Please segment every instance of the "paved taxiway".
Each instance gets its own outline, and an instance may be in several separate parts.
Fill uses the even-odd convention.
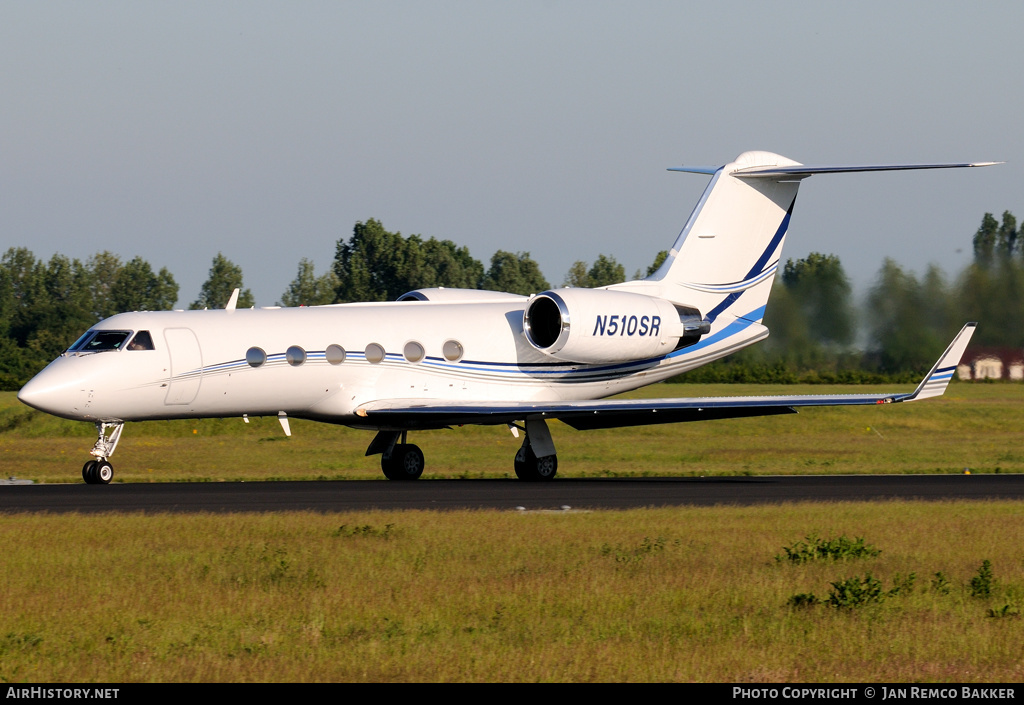
[[[547,483],[527,483],[515,480],[422,480],[410,483],[381,481],[122,484],[103,486],[79,484],[55,485],[9,485],[0,487],[0,512],[257,512],[308,510],[323,512],[377,509],[560,509],[621,509],[633,507],[743,505],[805,501],[846,501],[900,499],[1024,499],[1024,474],[998,475],[803,476],[611,479],[562,479]]]

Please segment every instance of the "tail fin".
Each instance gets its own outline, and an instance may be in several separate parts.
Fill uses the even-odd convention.
[[[748,150],[723,167],[682,167],[669,170],[714,175],[659,269],[647,279],[607,287],[665,298],[677,304],[698,309],[715,330],[734,322],[746,326],[761,323],[776,272],[780,264],[784,242],[801,180],[813,174],[916,169],[952,168],[990,165],[996,162],[843,166],[807,166],[770,152]],[[761,338],[768,332],[761,328]]]
[[[697,307],[711,323],[725,312],[757,323],[761,321],[779,262],[800,181],[788,175],[754,179],[743,178],[735,172],[754,167],[796,166],[796,162],[768,152],[744,152],[733,162],[718,169],[660,269],[650,278],[676,290],[672,299]]]
[[[654,295],[700,311],[714,329],[740,318],[745,325],[761,323],[781,254],[801,177],[783,174],[750,178],[743,174],[768,168],[800,166],[797,162],[769,152],[752,151],[743,153],[733,162],[719,168],[685,167],[672,170],[709,174],[713,177],[659,269],[645,280],[610,287]],[[768,334],[759,326],[752,327],[762,331],[757,337]]]

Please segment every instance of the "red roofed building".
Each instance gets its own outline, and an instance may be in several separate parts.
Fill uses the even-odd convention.
[[[1024,350],[1009,348],[980,347],[968,347],[957,370],[958,377],[962,380],[972,380],[995,379],[1020,381],[1024,379]]]

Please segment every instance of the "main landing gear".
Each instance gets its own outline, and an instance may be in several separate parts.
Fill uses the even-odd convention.
[[[98,438],[90,454],[96,457],[86,462],[81,470],[84,481],[88,484],[109,484],[113,476],[113,468],[108,459],[113,453],[118,443],[123,426],[123,422],[96,422]]]
[[[425,457],[417,445],[405,443],[403,437],[403,443],[395,444],[390,451],[383,454],[381,462],[384,475],[391,480],[416,480],[421,476],[425,466]]]
[[[514,459],[514,469],[517,477],[524,481],[547,481],[553,479],[557,472],[557,458],[554,445],[544,418],[527,419],[524,426],[515,426],[517,436],[519,428],[526,431],[523,443]],[[389,430],[380,430],[371,442],[365,456],[380,454],[383,474],[390,480],[416,480],[422,475],[425,465],[424,455],[417,445],[407,443],[407,431]]]
[[[527,419],[525,426],[526,433],[521,447],[515,456],[514,469],[517,477],[524,481],[547,481],[553,479],[557,472],[557,458],[554,445],[544,419]]]
[[[381,454],[381,465],[384,475],[390,480],[416,480],[421,476],[425,466],[425,461],[423,453],[416,445],[407,443],[407,431],[395,431],[381,430],[376,435],[367,450],[365,455]]]

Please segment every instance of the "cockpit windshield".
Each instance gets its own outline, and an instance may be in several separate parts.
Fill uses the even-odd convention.
[[[131,335],[132,331],[120,331],[92,330],[83,335],[68,351],[81,353],[120,350]]]
[[[79,337],[67,350],[67,352],[73,352],[78,350],[88,339],[92,337],[95,332],[94,330],[88,330]]]

